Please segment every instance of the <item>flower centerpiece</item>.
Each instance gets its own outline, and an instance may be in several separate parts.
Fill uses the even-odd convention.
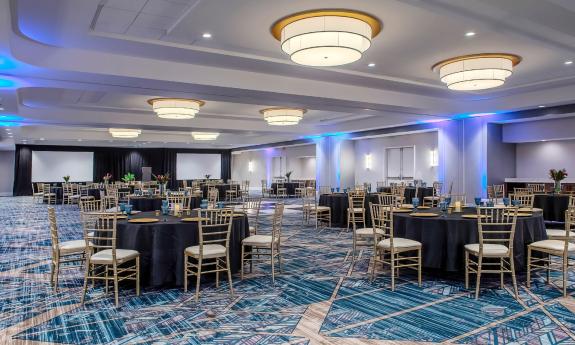
[[[210,174],[205,174],[207,175],[204,175],[206,180],[209,180],[211,176]]]
[[[65,175],[67,176],[63,176],[63,178],[66,184],[67,183],[68,183],[70,179],[70,175]]]
[[[131,182],[135,181],[135,174],[128,172],[121,178],[122,181],[126,183],[133,183]]]
[[[561,181],[565,179],[568,175],[566,169],[557,170],[555,169],[550,169],[549,174],[550,178],[553,180],[555,184],[554,189],[555,193],[560,193],[561,191]]]
[[[161,175],[153,175],[154,179],[156,180],[160,187],[160,194],[163,195],[165,194],[166,188],[167,183],[170,181],[170,176],[169,172],[168,172]]]
[[[112,177],[113,176],[109,173],[105,173],[107,174],[103,176],[103,180],[105,184],[108,184],[110,180]]]
[[[293,172],[294,171],[290,171],[286,173],[285,176],[287,180],[287,182],[290,182],[291,175]]]

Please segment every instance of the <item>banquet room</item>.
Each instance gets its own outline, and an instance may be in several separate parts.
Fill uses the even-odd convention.
[[[574,0],[296,0],[0,0],[0,344],[162,344],[410,344],[433,343],[480,344],[575,344],[575,176],[575,15]]]

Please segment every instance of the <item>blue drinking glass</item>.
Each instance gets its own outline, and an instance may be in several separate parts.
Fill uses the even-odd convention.
[[[336,188],[331,188],[331,193],[334,193],[335,189]]]
[[[447,197],[446,196],[445,201],[448,206],[451,204],[451,199],[452,201],[451,197]]]
[[[519,200],[512,200],[511,203],[513,206],[519,206]]]
[[[476,206],[480,206],[481,204],[481,197],[475,197],[474,200]]]
[[[161,209],[163,215],[165,216],[169,214],[169,207],[167,206],[162,206]]]
[[[120,212],[125,212],[126,210],[126,204],[124,203],[120,203],[119,206]]]
[[[509,206],[510,201],[509,198],[505,197],[502,199],[503,203],[506,207]]]
[[[130,215],[132,212],[132,205],[124,205],[125,211],[127,215]]]
[[[413,199],[412,197],[412,204],[414,208],[417,208],[419,205],[419,199],[418,197],[414,197]]]
[[[339,194],[340,191],[340,188],[338,187],[337,186],[336,190]]]

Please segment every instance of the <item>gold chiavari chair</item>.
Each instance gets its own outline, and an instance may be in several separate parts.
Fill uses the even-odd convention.
[[[533,190],[530,188],[514,188],[513,194],[515,195],[528,194],[533,194]]]
[[[298,183],[298,187],[295,188],[295,196],[298,198],[300,198],[304,196],[307,192],[307,188],[305,184],[305,181],[299,181]]]
[[[52,254],[51,267],[51,276],[50,281],[55,290],[58,291],[58,278],[60,269],[81,268],[83,265],[77,265],[71,266],[62,264],[72,263],[76,262],[81,263],[85,260],[86,244],[84,240],[74,240],[62,242],[59,241],[57,223],[55,211],[53,207],[48,207],[48,213],[50,225],[51,243]]]
[[[320,195],[327,194],[331,194],[331,187],[329,186],[320,186],[319,190],[320,194]]]
[[[240,197],[243,198],[249,197],[250,183],[250,181],[249,180],[245,180],[242,182],[242,186],[240,190]]]
[[[179,192],[175,193],[173,192],[166,195],[166,199],[168,203],[169,209],[175,212],[177,208],[180,212],[184,210],[184,202],[186,198],[185,194],[183,192]]]
[[[226,201],[233,201],[238,199],[239,195],[238,189],[239,185],[235,181],[231,181],[230,186],[229,184],[229,189],[227,189],[225,195]]]
[[[114,295],[116,308],[119,304],[118,293],[118,286],[120,281],[127,280],[132,280],[136,282],[136,293],[139,297],[140,291],[140,255],[138,251],[134,250],[117,248],[116,241],[117,214],[113,214],[98,212],[83,212],[81,215],[83,225],[85,242],[87,250],[86,267],[84,279],[83,293],[81,300],[83,306],[87,290],[88,280],[103,280],[105,283],[105,292],[108,293],[108,284],[111,280],[114,285]]]
[[[390,266],[391,276],[391,287],[393,292],[395,289],[395,277],[399,272],[399,268],[405,268],[417,270],[418,274],[418,285],[421,286],[422,280],[422,244],[418,241],[394,236],[393,219],[393,209],[383,205],[379,205],[370,203],[374,243],[373,258],[373,262],[371,278],[373,280],[375,276],[375,268],[378,263]]]
[[[500,275],[500,285],[503,289],[504,281],[504,273],[511,273],[516,300],[518,298],[518,291],[516,282],[513,252],[513,242],[515,231],[517,218],[518,208],[509,208],[477,207],[479,243],[465,245],[465,284],[466,290],[469,286],[469,272],[476,274],[476,284],[475,299],[479,297],[481,274],[486,273],[495,273]],[[487,263],[484,259],[490,260]]]
[[[391,194],[395,195],[398,200],[398,203],[402,204],[405,200],[405,185],[401,184],[393,184],[391,187]]]
[[[532,190],[532,193],[545,193],[546,188],[545,184],[527,184],[527,188]]]
[[[307,222],[309,224],[310,218],[315,218],[315,226],[317,230],[319,224],[323,224],[327,223],[329,228],[331,225],[331,208],[328,206],[319,206],[315,197],[315,193],[310,193],[302,198],[303,206],[303,212],[302,225]]]
[[[527,273],[527,287],[530,288],[532,268],[539,269],[544,269],[547,271],[546,282],[550,284],[550,271],[557,271],[562,272],[562,284],[563,296],[567,297],[567,282],[569,263],[569,258],[575,251],[575,244],[570,241],[574,239],[573,235],[575,228],[575,207],[570,207],[565,213],[565,227],[562,236],[555,236],[551,239],[534,242],[528,245],[527,262],[528,262]],[[532,258],[532,251],[544,254],[541,258]],[[551,257],[557,257],[561,259],[561,263],[554,260]]]
[[[361,222],[364,228],[366,224],[365,219],[365,191],[352,191],[348,193],[347,224],[347,229],[349,229],[351,223],[352,217],[351,213],[355,213],[354,218],[357,222]]]
[[[35,202],[37,200],[43,201],[44,193],[43,188],[43,184],[39,183],[32,183],[32,188],[33,202]]]
[[[522,208],[526,208],[531,212],[534,205],[534,195],[532,194],[513,194],[511,200],[516,202],[519,205],[516,205]]]
[[[118,212],[119,210],[119,206],[118,208],[119,202],[118,197],[115,195],[106,195],[101,199],[102,203],[102,210],[105,212]]]
[[[494,184],[493,187],[494,198],[495,200],[496,201],[505,197],[505,185],[503,184],[498,184],[500,185]]]
[[[433,192],[432,196],[425,196],[423,199],[423,206],[437,207],[440,201],[443,185],[440,181],[436,181],[434,182],[433,183]]]
[[[261,198],[251,197],[246,197],[243,201],[241,206],[243,212],[245,212],[249,220],[249,224],[254,224],[249,226],[250,235],[256,235],[257,233],[259,222],[259,217],[261,205]]]
[[[102,202],[101,200],[90,199],[82,200],[82,198],[79,202],[79,207],[81,212],[101,212],[103,211],[103,207]]]
[[[399,206],[398,203],[396,196],[392,195],[393,194],[382,193],[378,193],[378,203],[379,205],[395,207]]]
[[[372,227],[365,227],[357,228],[356,215],[355,211],[350,213],[353,234],[352,239],[352,271],[355,264],[356,258],[357,246],[363,246],[368,247],[373,246],[374,240],[376,241],[375,243],[379,242],[379,238],[374,239],[374,231],[377,235],[382,236],[383,234],[381,229],[376,229]],[[371,202],[370,205],[371,208]]]
[[[385,181],[377,181],[376,184],[377,192],[381,192],[382,189],[386,187],[387,187]]]
[[[45,201],[49,204],[56,204],[57,200],[57,194],[54,192],[53,192],[51,187],[50,184],[46,183],[44,183],[42,188],[43,190],[43,201]]]
[[[234,294],[232,285],[231,270],[229,255],[229,243],[232,224],[233,209],[209,209],[198,211],[200,221],[198,222],[199,232],[199,245],[187,247],[184,252],[184,258],[185,262],[184,271],[184,291],[187,292],[188,286],[188,275],[196,275],[196,289],[195,298],[197,302],[199,298],[201,274],[216,273],[216,286],[219,287],[219,272],[227,272],[230,295]],[[214,267],[205,271],[204,267]],[[190,261],[191,257],[195,262]]]
[[[487,195],[488,199],[494,202],[494,204],[497,204],[497,199],[496,201],[494,189],[492,185],[488,185],[487,188]]]
[[[63,183],[62,186],[62,204],[70,204],[72,203],[72,199],[71,198],[73,194],[73,190],[72,185],[71,183]]]
[[[241,270],[241,278],[243,281],[244,271],[244,261],[250,261],[250,272],[252,272],[254,261],[267,261],[269,256],[272,273],[272,283],[275,283],[275,269],[274,265],[276,256],[278,259],[278,266],[281,273],[281,233],[284,207],[284,203],[276,203],[274,213],[272,220],[272,228],[271,235],[252,235],[242,240],[241,259],[242,257]],[[245,246],[251,246],[251,253],[245,253]]]
[[[209,187],[208,190],[208,207],[211,208],[215,208],[217,203],[219,199],[219,191],[217,188],[213,187]]]
[[[80,197],[78,202],[80,203],[83,200],[93,200],[96,198],[93,196],[89,195],[90,186],[88,185],[83,185],[79,187],[79,193]]]
[[[360,184],[358,185],[354,185],[353,190],[354,191],[361,191],[365,192],[366,190],[365,186],[364,184]]]
[[[261,189],[262,197],[265,197],[266,195],[269,197],[271,197],[271,190],[267,185],[267,180],[261,180]]]
[[[276,185],[275,197],[278,198],[282,197],[283,198],[287,197],[287,189],[284,184],[283,179],[282,182],[277,182]]]

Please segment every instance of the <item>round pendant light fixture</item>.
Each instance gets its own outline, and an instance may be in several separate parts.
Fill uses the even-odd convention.
[[[517,55],[500,53],[486,53],[482,54],[477,54],[461,56],[449,59],[439,62],[432,67],[433,70],[439,73],[441,81],[448,85],[449,89],[461,91],[470,91],[494,88],[503,85],[505,81],[513,72],[513,68],[521,62],[521,57]]]
[[[277,107],[273,108],[268,108],[260,110],[260,113],[264,115],[264,120],[270,125],[284,126],[291,125],[296,125],[303,118],[303,114],[307,112],[307,109],[293,108],[288,108]]]
[[[322,67],[343,65],[351,63],[360,59],[362,55],[371,45],[372,38],[378,35],[381,30],[381,22],[375,17],[369,14],[357,11],[338,9],[315,10],[297,13],[280,19],[274,23],[271,29],[272,35],[281,42],[281,49],[290,56],[291,60],[297,64]]]
[[[147,101],[152,107],[154,111],[160,118],[171,119],[192,119],[199,111],[200,107],[206,103],[202,101],[192,99],[172,98],[155,98]]]
[[[115,128],[111,128],[110,127],[109,132],[114,138],[122,138],[127,139],[132,138],[136,138],[140,135],[142,131],[137,129],[129,129]]]
[[[194,140],[201,141],[205,141],[216,140],[219,135],[219,133],[215,132],[191,132],[191,134]]]

